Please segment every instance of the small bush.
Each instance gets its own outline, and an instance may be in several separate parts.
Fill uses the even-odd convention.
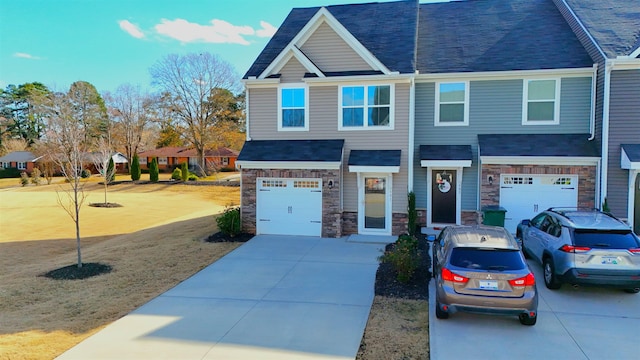
[[[89,178],[92,174],[90,170],[88,169],[83,169],[81,172],[81,178]]]
[[[235,169],[230,167],[224,167],[219,170],[221,172],[231,172],[235,171]]]
[[[183,162],[181,165],[181,177],[183,181],[191,180],[189,178],[190,172],[189,174],[188,166],[187,162]]]
[[[21,176],[21,172],[19,169],[15,168],[8,168],[4,169],[0,169],[0,178],[18,178]]]
[[[414,192],[409,192],[408,197],[408,232],[410,236],[415,236],[415,232],[417,227],[417,218],[416,201],[416,197]]]
[[[397,273],[397,279],[401,282],[406,283],[410,281],[415,271],[419,265],[418,246],[418,242],[416,238],[407,234],[404,234],[399,237],[390,251],[387,251],[378,259],[382,262],[391,264]]]
[[[187,180],[190,181],[195,181],[199,180],[199,177],[196,175],[192,173],[189,173]]]
[[[227,207],[221,215],[216,218],[216,222],[218,227],[220,231],[230,237],[234,237],[239,234],[241,230],[240,217],[240,209],[237,207]]]
[[[29,184],[29,177],[27,173],[25,172],[21,172],[20,175],[20,181],[22,186],[25,186]]]
[[[36,185],[40,185],[42,179],[41,176],[41,172],[38,168],[34,168],[31,175],[31,182]]]
[[[172,173],[171,175],[171,179],[174,180],[182,180],[182,172],[180,168],[175,168]]]

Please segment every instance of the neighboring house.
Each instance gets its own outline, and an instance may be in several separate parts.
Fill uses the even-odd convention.
[[[159,169],[162,171],[172,171],[176,168],[181,166],[181,163],[188,162],[190,169],[196,169],[199,165],[199,160],[196,150],[192,148],[182,147],[164,147],[142,152],[138,154],[140,164],[142,169],[147,169],[153,158],[157,158]],[[238,152],[234,150],[222,147],[215,150],[205,150],[205,159],[208,168],[222,169],[223,168],[234,169],[236,160],[238,156]]]
[[[551,206],[599,208],[604,194],[600,194],[600,171],[607,168],[601,157],[602,129],[614,126],[597,116],[602,68],[564,13],[562,0],[487,0],[426,4],[410,1],[293,9],[243,78],[247,92],[247,141],[237,160],[242,174],[242,219],[244,232],[338,236],[356,233],[395,235],[406,231],[407,191],[415,191],[421,224],[433,227],[480,222],[484,206],[499,205],[507,210],[505,226],[514,233],[517,222]],[[637,80],[632,80],[617,98],[626,104],[619,111],[636,118],[619,123],[633,128],[630,139],[617,146],[618,165],[636,175],[639,167],[637,110],[630,113],[629,98],[638,99]],[[635,59],[615,60],[620,75],[637,76],[636,72],[623,72]],[[625,23],[619,28],[633,31],[637,42],[637,28]],[[591,0],[564,0],[570,3],[585,4]]]
[[[4,169],[14,168],[20,170],[24,171],[30,174],[33,171],[37,157],[32,153],[28,151],[15,151],[0,157],[0,167]]]
[[[112,156],[114,163],[116,173],[127,173],[128,171],[127,166],[128,162],[125,155],[119,152],[115,152]],[[94,152],[88,155],[85,161],[86,165],[94,175],[99,172],[95,164],[96,162],[101,163],[102,160],[100,158],[101,154],[97,152]]]
[[[553,0],[556,4],[598,67],[596,94],[596,138],[601,147],[602,155],[602,167],[600,203],[606,198],[610,209],[613,214],[626,220],[633,225],[636,233],[640,233],[640,1],[634,0]]]

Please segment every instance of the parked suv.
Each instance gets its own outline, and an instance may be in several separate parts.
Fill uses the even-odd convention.
[[[537,310],[538,298],[534,275],[529,268],[519,247],[513,236],[502,227],[484,226],[450,226],[443,229],[434,242],[433,251],[433,274],[436,291],[436,318],[445,320],[451,313],[462,311],[492,314],[517,315],[523,325],[535,325],[537,318]]]
[[[516,235],[522,239],[523,250],[543,267],[545,285],[550,289],[558,289],[563,282],[574,284],[596,285],[621,288],[630,293],[638,293],[640,289],[640,241],[627,224],[609,214],[596,210],[550,208],[529,220],[524,220],[519,224]]]

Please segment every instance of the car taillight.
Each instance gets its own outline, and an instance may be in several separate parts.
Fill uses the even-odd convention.
[[[446,268],[442,268],[442,270],[441,275],[443,280],[456,282],[457,283],[464,283],[468,282],[468,280],[470,279],[452,272],[448,269]]]
[[[640,248],[631,248],[633,249],[628,249],[629,252],[636,254],[640,254]]]
[[[535,285],[535,278],[533,274],[529,272],[529,274],[525,276],[520,278],[514,279],[508,281],[511,286],[531,286]]]
[[[568,245],[564,245],[558,250],[569,253],[578,253],[587,252],[591,250],[591,248],[587,247],[576,246]]]

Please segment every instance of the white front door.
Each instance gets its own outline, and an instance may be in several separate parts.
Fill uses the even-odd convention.
[[[358,228],[360,234],[370,234],[391,235],[391,204],[392,175],[388,174],[382,174],[358,173],[359,193]]]
[[[577,207],[578,199],[578,176],[570,175],[557,175],[508,174],[501,175],[500,200],[500,206],[506,209],[505,220],[505,228],[512,233],[516,232],[517,224],[526,219],[530,219],[539,213],[551,207]]]
[[[257,178],[256,183],[256,234],[263,234],[321,236],[322,222],[322,179],[265,178]]]

